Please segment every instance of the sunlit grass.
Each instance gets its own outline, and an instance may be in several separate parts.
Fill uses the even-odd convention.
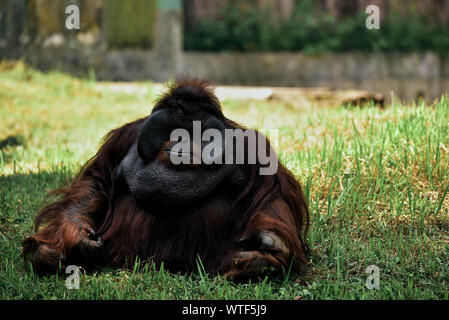
[[[258,283],[236,284],[205,275],[175,275],[144,264],[134,271],[104,269],[92,274],[83,275],[80,290],[66,290],[64,277],[39,278],[25,270],[23,262],[19,257],[21,240],[32,231],[32,222],[48,191],[67,184],[97,149],[101,139],[110,129],[148,114],[155,99],[151,85],[137,93],[121,93],[88,79],[82,80],[56,73],[43,74],[19,64],[12,66],[0,66],[0,299],[66,299],[292,299],[296,298],[313,299],[449,299],[449,110],[448,99],[444,98],[432,105],[394,105],[382,110],[374,107],[358,108],[343,107],[331,109],[283,105],[275,102],[225,101],[222,106],[227,116],[249,127],[260,129],[278,128],[279,134],[278,149],[281,161],[295,174],[303,186],[309,205],[312,226],[308,238],[313,250],[307,275],[297,279],[262,280]],[[369,290],[366,286],[366,267],[376,264],[380,269],[380,290]]]

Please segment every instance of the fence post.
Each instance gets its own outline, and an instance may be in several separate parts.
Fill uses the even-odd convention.
[[[175,78],[181,74],[183,69],[183,11],[182,0],[157,0],[157,7],[155,35],[155,42],[154,51],[159,65],[158,68],[160,71],[155,80],[158,81],[164,81]]]

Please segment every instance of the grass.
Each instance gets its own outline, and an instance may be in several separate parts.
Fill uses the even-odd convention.
[[[0,299],[449,299],[449,285],[449,101],[445,97],[432,105],[393,105],[383,110],[370,106],[363,108],[331,108],[294,107],[272,102],[225,101],[222,105],[227,116],[250,127],[279,129],[278,149],[281,161],[294,172],[304,189],[309,204],[312,226],[308,236],[313,251],[306,276],[298,278],[265,279],[245,284],[237,284],[200,272],[194,275],[173,274],[136,263],[135,270],[117,270],[103,269],[91,274],[82,274],[79,290],[66,290],[64,275],[40,278],[26,270],[20,255],[20,241],[31,233],[33,220],[49,190],[65,185],[71,180],[85,161],[95,153],[101,138],[108,130],[149,113],[155,98],[150,82],[146,93],[130,94],[98,86],[92,79],[81,80],[57,73],[42,74],[21,64],[10,65],[2,63],[0,70]],[[380,270],[380,290],[369,290],[366,286],[366,267],[376,265]]]

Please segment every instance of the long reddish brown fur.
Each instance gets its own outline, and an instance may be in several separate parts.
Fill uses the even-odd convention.
[[[235,200],[218,191],[202,203],[188,208],[179,209],[156,206],[152,209],[143,209],[129,193],[120,192],[114,184],[115,170],[127,153],[131,145],[136,141],[138,132],[145,119],[140,119],[114,130],[107,134],[99,151],[84,167],[71,186],[56,191],[60,198],[42,209],[37,216],[35,222],[36,233],[23,241],[23,255],[30,258],[35,269],[40,272],[55,272],[59,264],[90,264],[76,254],[78,241],[88,236],[86,230],[91,229],[103,242],[104,263],[120,267],[128,267],[138,258],[159,264],[164,263],[165,267],[174,271],[196,271],[199,257],[206,270],[213,273],[225,273],[230,275],[251,274],[252,262],[256,258],[262,259],[278,269],[286,269],[291,267],[293,271],[300,271],[306,265],[307,249],[305,238],[309,222],[308,211],[300,185],[292,174],[279,162],[277,174],[270,176],[259,176],[259,165],[245,165],[244,168],[249,178],[248,184]],[[216,113],[221,113],[219,103],[208,86],[202,82],[192,79],[177,82],[159,102],[155,108],[169,108],[177,94],[199,96],[200,103]],[[238,245],[238,240],[263,231],[272,232],[282,239],[289,253],[249,251],[236,260],[236,255],[243,250]],[[238,128],[243,128],[230,120],[224,119]]]

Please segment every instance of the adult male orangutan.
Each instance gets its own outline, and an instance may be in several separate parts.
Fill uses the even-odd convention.
[[[59,200],[44,207],[35,219],[35,234],[23,240],[23,255],[30,258],[34,269],[39,273],[51,273],[70,264],[86,267],[102,265],[128,267],[138,258],[142,261],[151,261],[174,272],[191,272],[197,270],[199,258],[206,272],[222,274],[232,279],[252,277],[274,272],[303,270],[306,263],[307,247],[305,239],[309,219],[307,206],[300,185],[289,171],[275,158],[277,171],[267,174],[261,174],[263,168],[273,164],[246,161],[242,163],[223,161],[226,152],[232,156],[243,149],[246,158],[252,158],[249,149],[257,143],[256,152],[273,150],[268,141],[258,133],[256,143],[243,138],[244,146],[215,148],[210,154],[215,161],[201,161],[202,152],[207,146],[204,141],[189,143],[173,138],[173,131],[193,133],[195,124],[201,124],[201,133],[215,129],[215,138],[226,142],[227,132],[234,130],[247,133],[247,129],[225,117],[213,91],[205,82],[195,79],[182,79],[173,84],[157,103],[149,116],[124,125],[108,133],[96,155],[88,161],[70,186],[56,191]],[[175,163],[178,156],[194,161]]]

